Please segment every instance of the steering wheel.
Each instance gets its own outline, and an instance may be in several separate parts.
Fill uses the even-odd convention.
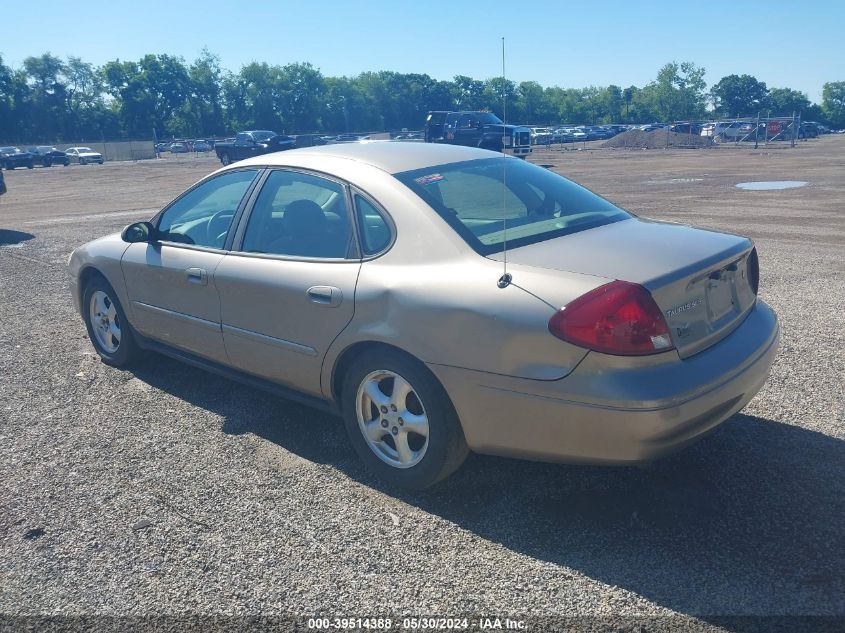
[[[207,226],[207,237],[212,247],[222,247],[229,229],[234,213],[232,210],[223,210],[214,214],[209,220]]]

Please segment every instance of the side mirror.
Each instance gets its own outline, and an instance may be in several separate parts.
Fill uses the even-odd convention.
[[[154,241],[154,237],[156,232],[155,228],[149,221],[143,221],[130,224],[122,231],[121,236],[122,240],[129,243],[149,242]]]

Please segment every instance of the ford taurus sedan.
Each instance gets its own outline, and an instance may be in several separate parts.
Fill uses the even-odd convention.
[[[744,407],[765,382],[777,348],[779,329],[774,312],[758,296],[758,256],[748,238],[638,218],[565,178],[530,163],[483,150],[452,145],[370,142],[309,148],[255,157],[217,171],[190,188],[151,219],[78,248],[68,261],[73,296],[96,350],[106,363],[125,367],[143,350],[155,350],[199,366],[341,414],[355,450],[374,472],[398,485],[422,489],[457,470],[469,451],[539,460],[624,464],[651,460],[688,445]]]

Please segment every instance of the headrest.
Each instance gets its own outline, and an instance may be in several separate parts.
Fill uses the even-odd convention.
[[[303,235],[319,233],[324,231],[326,222],[325,216],[321,207],[311,200],[302,199],[291,202],[286,206],[283,218],[285,232],[290,235]]]

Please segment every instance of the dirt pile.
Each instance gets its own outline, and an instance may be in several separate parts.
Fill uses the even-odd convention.
[[[668,135],[668,147],[685,148],[700,148],[711,147],[713,143],[712,138],[693,134],[669,132],[663,129],[647,132],[637,129],[633,129],[616,136],[605,142],[601,147],[606,148],[662,149],[667,147],[667,133]]]

